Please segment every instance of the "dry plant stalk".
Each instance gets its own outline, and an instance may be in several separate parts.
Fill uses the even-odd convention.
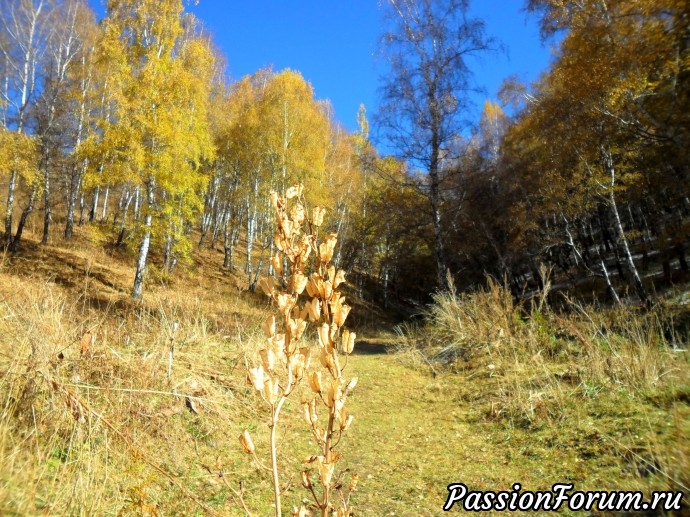
[[[315,206],[309,218],[304,206],[302,185],[295,185],[287,190],[283,198],[273,191],[270,195],[277,222],[274,239],[278,252],[270,259],[278,281],[272,277],[262,278],[259,284],[265,293],[277,303],[277,314],[270,315],[263,327],[269,344],[260,351],[261,364],[248,370],[248,380],[271,408],[270,434],[271,464],[276,516],[281,517],[281,492],[277,460],[276,433],[281,410],[285,402],[302,380],[306,379],[313,395],[312,399],[303,403],[304,415],[319,451],[305,460],[306,465],[315,466],[321,495],[312,483],[312,468],[306,468],[302,473],[302,484],[310,493],[321,516],[349,517],[352,513],[349,499],[357,484],[357,476],[353,475],[346,489],[342,479],[344,472],[335,476],[335,466],[341,455],[333,449],[354,419],[345,409],[346,399],[357,383],[356,377],[346,382],[343,376],[349,354],[353,351],[356,334],[342,328],[351,309],[337,288],[345,281],[345,273],[331,264],[338,236],[330,232],[320,243],[318,234],[324,218],[325,208]],[[318,333],[318,348],[299,346],[308,321],[315,325]],[[245,452],[257,458],[250,434],[246,431],[239,437]],[[328,419],[325,428],[320,425],[317,413],[319,406],[327,411]],[[302,517],[310,514],[305,507],[293,511],[292,516]],[[314,367],[311,360],[315,353],[326,372]],[[306,276],[310,256],[314,257],[311,275]],[[336,490],[340,493],[340,502],[336,509],[334,502]],[[341,367],[339,351],[346,356]]]

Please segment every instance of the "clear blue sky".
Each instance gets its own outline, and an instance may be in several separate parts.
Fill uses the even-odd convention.
[[[287,68],[299,71],[312,84],[318,99],[328,99],[333,103],[337,118],[352,130],[356,129],[356,114],[360,103],[364,103],[370,115],[375,112],[380,76],[386,68],[384,62],[376,56],[377,43],[381,30],[381,16],[378,0],[200,0],[197,6],[188,1],[187,9],[195,14],[213,35],[216,45],[221,48],[228,61],[228,74],[234,80],[270,65],[277,71]],[[486,97],[494,99],[503,79],[513,74],[528,82],[533,81],[548,66],[551,51],[541,43],[535,18],[523,11],[525,0],[471,0],[471,14],[485,20],[487,34],[494,37],[504,45],[506,52],[489,54],[474,67],[476,84],[486,90],[486,96],[476,97],[477,113]],[[89,0],[102,17],[101,0]]]

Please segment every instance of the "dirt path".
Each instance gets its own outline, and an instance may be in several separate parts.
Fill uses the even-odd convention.
[[[352,469],[360,474],[361,491],[356,500],[363,515],[379,516],[386,515],[410,516],[415,515],[439,515],[447,494],[446,485],[467,479],[470,469],[474,479],[477,468],[482,468],[488,484],[503,481],[499,471],[504,459],[499,451],[483,436],[475,434],[466,421],[466,415],[458,401],[459,391],[428,375],[406,367],[392,356],[384,354],[361,354],[353,357],[352,372],[358,376],[359,382],[351,408],[357,422],[348,438],[347,456]]]
[[[526,427],[488,418],[489,402],[481,395],[494,379],[448,373],[437,376],[403,365],[398,357],[374,348],[365,351],[361,346],[359,354],[352,356],[350,375],[358,375],[359,383],[349,406],[356,423],[348,434],[343,450],[348,466],[360,475],[360,491],[354,499],[359,516],[421,516],[444,515],[442,508],[448,494],[447,484],[463,482],[472,490],[511,491],[514,483],[520,482],[523,490],[550,490],[554,483],[573,483],[576,490],[641,490],[646,494],[665,485],[666,479],[639,470],[655,460],[642,458],[652,446],[640,431],[664,426],[664,410],[650,406],[641,406],[638,400],[619,398],[614,408],[606,397],[566,407],[558,419]],[[644,445],[640,448],[627,448],[623,443]],[[682,419],[687,417],[687,406],[683,408]],[[452,513],[462,513],[458,507]]]

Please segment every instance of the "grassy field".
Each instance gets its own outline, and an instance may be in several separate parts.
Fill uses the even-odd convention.
[[[129,259],[106,253],[83,237],[72,247],[41,247],[29,240],[23,253],[2,258],[0,269],[0,510],[3,515],[244,515],[236,496],[241,482],[246,504],[256,516],[273,515],[270,476],[242,453],[238,437],[245,428],[253,434],[259,456],[268,461],[267,409],[246,384],[246,364],[254,361],[261,338],[259,328],[270,306],[263,296],[244,291],[242,278],[221,271],[221,255],[211,251],[198,252],[191,267],[171,280],[153,272],[142,305],[128,300],[133,271]],[[598,311],[576,306],[565,316],[536,305],[531,313],[514,306],[498,286],[491,286],[484,294],[439,297],[425,327],[406,326],[397,332],[386,322],[357,330],[360,337],[347,371],[360,380],[348,406],[356,421],[339,446],[344,458],[340,464],[359,474],[359,485],[352,498],[358,516],[441,516],[449,483],[462,482],[473,490],[509,490],[516,481],[529,490],[548,490],[555,482],[571,482],[580,490],[685,490],[690,484],[690,362],[687,352],[673,349],[663,337],[667,320],[687,318],[687,307],[669,302],[647,315],[629,309]],[[314,452],[299,407],[301,392],[287,408],[279,441],[287,510],[308,501],[298,479],[303,459]],[[178,322],[172,376],[167,375],[169,348],[174,321]],[[673,343],[688,343],[680,326]],[[371,311],[361,304],[353,310]]]

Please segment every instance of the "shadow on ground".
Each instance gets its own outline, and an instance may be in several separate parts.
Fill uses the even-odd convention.
[[[392,345],[388,343],[375,342],[367,340],[360,340],[362,341],[357,341],[352,355],[377,355],[386,354],[392,351]]]

